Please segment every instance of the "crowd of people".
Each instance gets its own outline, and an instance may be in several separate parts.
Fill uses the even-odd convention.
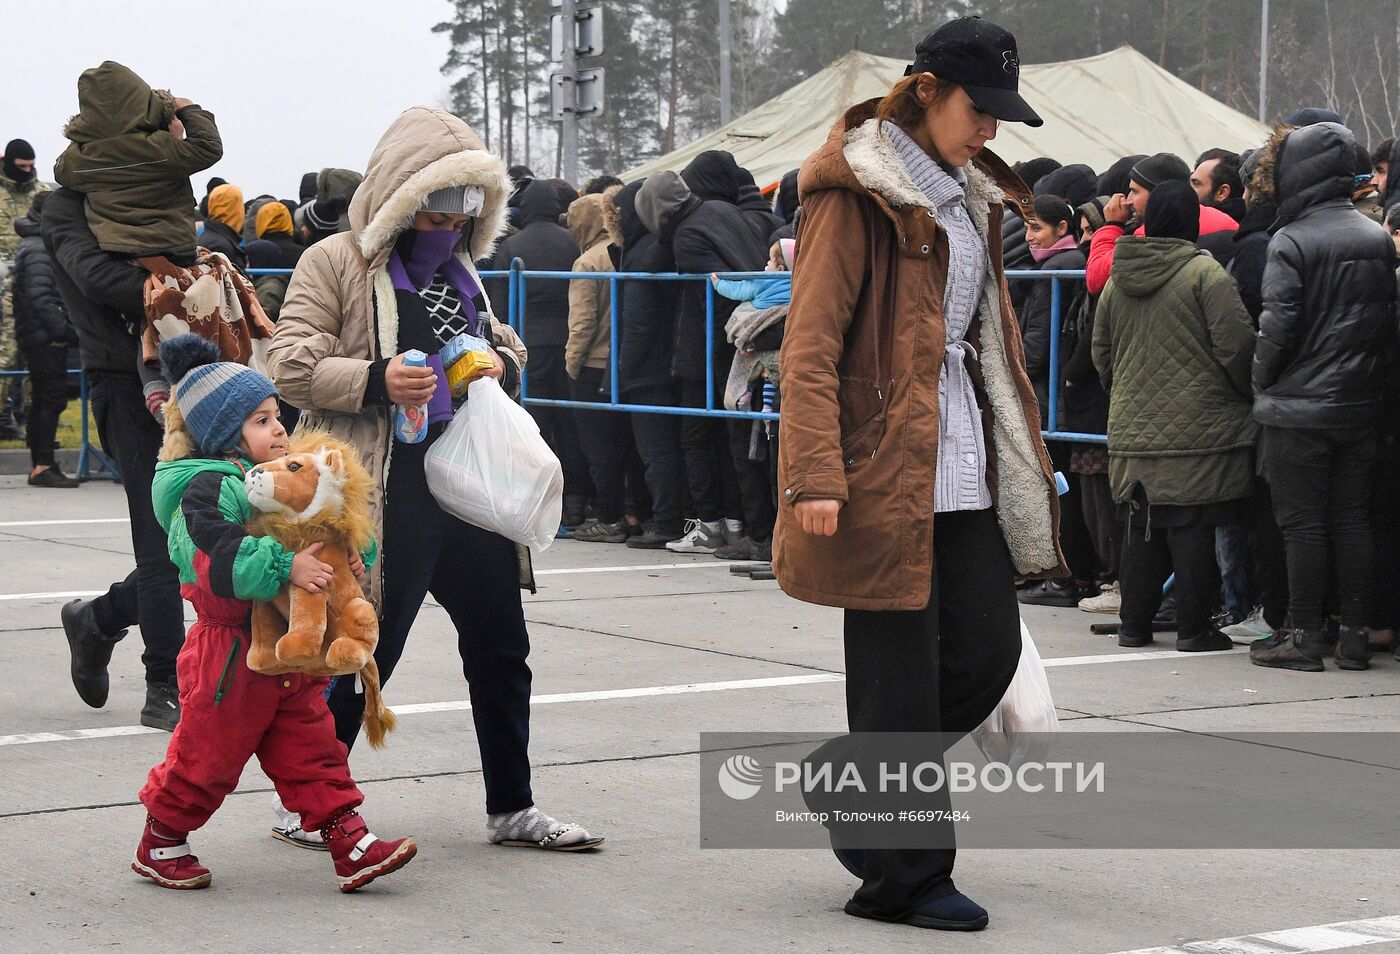
[[[1122,645],[1146,645],[1156,624],[1176,623],[1185,645],[1217,647],[1275,635],[1296,615],[1306,631],[1366,628],[1372,649],[1392,646],[1397,614],[1386,583],[1400,576],[1395,545],[1370,527],[1391,528],[1386,464],[1396,453],[1389,420],[1389,325],[1369,324],[1386,306],[1385,291],[1328,262],[1284,287],[1282,249],[1321,228],[1312,208],[1345,197],[1356,212],[1400,243],[1399,183],[1389,182],[1393,138],[1366,149],[1326,110],[1309,108],[1289,117],[1274,140],[1240,153],[1214,147],[1188,162],[1173,154],[1128,155],[1102,172],[1041,157],[1014,166],[1034,200],[1005,217],[1000,231],[1007,269],[1086,270],[1086,279],[1060,279],[1059,366],[1051,369],[1051,286],[1045,279],[1009,282],[1043,429],[1050,429],[1052,390],[1057,433],[1109,435],[1108,444],[1051,438],[1054,467],[1069,479],[1060,534],[1070,575],[1023,585],[1021,602],[1122,615]],[[604,174],[576,188],[512,166],[507,235],[478,266],[504,273],[517,258],[528,269],[605,275],[610,272],[773,273],[748,282],[620,282],[616,304],[608,279],[530,280],[520,328],[530,357],[525,393],[534,398],[612,404],[612,319],[618,317],[617,400],[635,406],[704,408],[708,386],[721,410],[777,412],[781,407],[780,355],[801,210],[795,169],[767,196],[729,153],[711,150],[682,169],[628,184]],[[221,151],[212,116],[173,98],[165,143],[128,135],[98,140],[78,113],[67,130],[74,144],[55,166],[61,188],[53,205],[23,139],[7,144],[1,181],[0,254],[10,260],[4,339],[31,374],[27,413],[19,386],[5,386],[5,428],[26,423],[33,487],[75,488],[55,458],[57,422],[72,392],[70,352],[79,350],[93,380],[100,430],[130,427],[154,447],[168,390],[148,352],[135,358],[154,431],[136,417],[114,422],[105,411],[114,356],[100,352],[106,326],[86,313],[112,299],[66,307],[52,258],[81,210],[102,250],[134,258],[163,253],[193,263],[195,246],[173,239],[198,225],[197,243],[250,275],[261,310],[275,324],[303,251],[350,227],[348,210],[363,175],[343,168],[306,173],[295,200],[244,196],[238,186],[211,178],[196,208],[186,185],[164,195],[159,183],[91,181],[72,160],[137,161],[152,150],[174,149],[186,177],[214,163]],[[564,467],[565,499],[560,535],[580,541],[769,561],[778,494],[776,423],[531,405],[530,410]],[[1189,242],[1219,268],[1189,261],[1209,352],[1189,348],[1177,321],[1148,342],[1099,313],[1135,313],[1181,295],[1183,246],[1117,244],[1125,235]],[[1147,203],[1163,184],[1178,205],[1196,197],[1198,213],[1169,236],[1147,233]],[[88,94],[142,83],[124,67],[108,62],[86,79]],[[1317,455],[1350,465],[1335,501],[1318,495]],[[149,248],[128,240],[121,223],[140,221],[149,206],[165,217]],[[1280,170],[1277,157],[1289,135],[1318,152],[1302,169],[1295,150]],[[1319,448],[1306,438],[1354,430],[1352,444]],[[706,382],[706,315],[716,324],[711,380]],[[508,299],[507,278],[483,282],[493,302]],[[1273,300],[1264,277],[1273,262],[1273,295],[1307,295],[1305,300]],[[293,426],[299,409],[283,402],[283,419]],[[1370,232],[1377,270],[1386,252]],[[1145,369],[1145,377],[1124,376],[1123,364]]]
[[[1053,438],[1046,445],[1071,488],[1062,499],[1061,539],[1070,574],[1023,587],[1021,602],[1119,614],[1121,646],[1147,646],[1157,628],[1176,628],[1179,650],[1220,649],[1247,642],[1256,665],[1322,671],[1324,656],[1335,655],[1339,669],[1365,669],[1370,653],[1395,648],[1397,563],[1390,460],[1395,442],[1396,249],[1400,247],[1400,187],[1388,176],[1397,152],[1394,138],[1367,149],[1331,111],[1311,107],[1289,116],[1268,141],[1242,153],[1210,148],[1189,164],[1171,154],[1126,156],[1097,177],[1087,166],[1035,159],[1017,168],[1035,194],[1032,215],[1004,223],[1007,268],[1085,269],[1085,279],[1062,281],[1056,428],[1062,434],[1108,434],[1107,446]],[[1047,282],[1013,281],[1027,365],[1048,428],[1051,330]]]
[[[189,183],[224,151],[213,114],[111,62],[83,73],[51,192],[22,139],[7,144],[0,184],[0,255],[9,259],[4,322],[30,371],[31,486],[75,488],[53,455],[73,347],[88,375],[100,443],[122,472],[137,567],[102,596],[63,607],[74,685],[89,706],[106,704],[110,655],[131,625],[140,625],[148,687],[141,723],[178,732],[141,795],[150,812],[135,867],[166,887],[201,887],[210,880],[184,840],[211,815],[254,753],[277,782],[279,838],[332,853],[346,891],[408,862],[413,842],[375,840],[356,813],[360,798],[345,766],[366,702],[355,681],[300,680],[282,703],[256,672],[231,705],[268,728],[236,740],[178,675],[221,684],[242,634],[240,614],[271,587],[325,585],[328,568],[310,551],[281,553],[234,521],[246,469],[281,458],[297,416],[354,446],[375,483],[374,549],[356,562],[381,617],[378,668],[387,682],[430,592],[456,627],[485,769],[490,841],[572,851],[602,840],[535,807],[527,751],[531,671],[519,589],[534,587],[528,551],[443,513],[428,490],[423,460],[451,414],[434,418],[421,445],[390,440],[390,411],[432,399],[438,372],[404,362],[412,348],[432,355],[463,332],[490,342],[493,376],[509,393],[569,403],[528,406],[564,468],[563,536],[579,541],[769,562],[790,594],[847,608],[848,667],[867,722],[899,721],[908,699],[876,699],[883,672],[915,672],[901,652],[851,648],[938,634],[937,602],[1002,604],[993,565],[1018,578],[1020,602],[1118,614],[1120,646],[1147,646],[1161,623],[1189,653],[1248,643],[1256,665],[1310,671],[1367,669],[1370,653],[1394,648],[1400,571],[1397,261],[1400,225],[1400,144],[1360,145],[1335,113],[1302,109],[1254,150],[1125,156],[1102,172],[1041,157],[1008,168],[982,149],[1000,120],[1040,124],[1001,69],[948,60],[941,30],[919,46],[915,70],[882,100],[853,107],[819,153],[766,194],[730,153],[714,150],[637,183],[600,175],[581,187],[502,164],[457,117],[418,106],[386,131],[365,169],[307,172],[296,200],[255,197],[216,177],[198,202]],[[1008,610],[995,643],[958,629],[981,670],[1014,670],[1018,631]],[[1018,62],[1010,35],[973,17],[946,26],[996,65]],[[513,262],[574,278],[528,278],[515,330],[502,322]],[[311,755],[269,743],[282,719],[324,743]],[[1058,310],[1048,280],[1004,277],[1009,268],[1062,272]],[[185,639],[181,593],[200,613],[198,652]],[[1001,675],[952,708],[983,712]],[[678,273],[688,281],[610,280],[609,273]],[[215,767],[190,754],[214,743],[228,756]],[[946,336],[930,345],[921,328],[935,320]],[[1053,472],[1069,486],[1056,506]]]

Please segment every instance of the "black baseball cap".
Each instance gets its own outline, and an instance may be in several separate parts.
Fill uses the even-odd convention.
[[[1043,120],[1018,93],[1020,63],[1015,38],[1008,31],[979,17],[971,16],[950,21],[928,35],[917,45],[915,60],[905,71],[905,76],[926,72],[962,86],[978,109],[1002,121],[1021,122],[1034,127],[1042,126]]]

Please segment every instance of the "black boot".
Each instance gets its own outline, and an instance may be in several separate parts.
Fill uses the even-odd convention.
[[[1340,626],[1339,637],[1335,653],[1335,660],[1339,670],[1360,671],[1369,669],[1370,650],[1368,630],[1362,627]]]
[[[176,678],[171,678],[166,682],[147,680],[146,701],[139,719],[141,725],[166,731],[173,732],[180,719],[179,693]]]
[[[103,634],[96,621],[91,600],[74,599],[61,609],[61,620],[70,648],[70,674],[75,688],[83,701],[91,707],[101,708],[107,700],[109,689],[108,666],[114,647],[126,634],[126,629],[114,635]]]
[[[1250,658],[1252,663],[1259,666],[1309,672],[1320,672],[1324,670],[1323,660],[1329,649],[1324,631],[1295,629],[1257,640],[1250,644]]]

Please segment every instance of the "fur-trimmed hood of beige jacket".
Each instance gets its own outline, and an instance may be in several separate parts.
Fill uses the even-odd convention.
[[[440,109],[418,106],[406,110],[390,125],[373,151],[365,176],[348,210],[351,231],[334,235],[307,249],[293,274],[268,354],[271,376],[283,399],[304,410],[298,427],[319,427],[356,447],[375,483],[372,506],[376,538],[382,542],[385,491],[392,458],[391,407],[363,404],[370,364],[398,353],[398,311],[387,263],[396,238],[406,229],[430,192],[452,186],[475,185],[485,188],[484,208],[460,242],[456,254],[481,286],[473,262],[489,256],[506,226],[506,202],[512,187],[502,160],[488,151],[480,138],[459,118]],[[497,318],[490,302],[485,300],[494,343],[503,360],[523,369],[527,351],[517,335]],[[383,559],[371,571],[371,599],[381,602]],[[521,555],[522,585],[531,585],[528,555]]]

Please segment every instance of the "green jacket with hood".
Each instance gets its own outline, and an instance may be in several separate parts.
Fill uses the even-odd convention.
[[[1206,505],[1239,499],[1247,496],[1258,429],[1251,416],[1250,368],[1254,347],[1254,331],[1235,284],[1219,263],[1189,240],[1125,236],[1116,247],[1112,275],[1098,302],[1093,342],[1093,361],[1110,396],[1108,439],[1111,490],[1117,503],[1130,501],[1135,485],[1141,484],[1149,502],[1158,505]]]
[[[193,104],[176,110],[170,94],[154,91],[133,70],[108,60],[99,67],[85,71],[79,79],[79,111],[63,130],[70,143],[54,165],[57,182],[85,195],[88,223],[102,250],[125,255],[155,255],[193,251],[195,244],[196,205],[189,176],[213,166],[222,156],[222,141],[211,113]],[[167,130],[172,119],[179,117],[185,129],[185,139],[178,139]]]
[[[254,465],[247,462],[203,457],[158,462],[152,486],[153,507],[159,523],[167,533],[168,549],[182,584],[196,584],[195,552],[203,551],[210,560],[209,587],[219,596],[245,600],[272,600],[290,578],[293,554],[270,537],[251,537],[243,530],[253,513],[244,488],[244,473]]]

